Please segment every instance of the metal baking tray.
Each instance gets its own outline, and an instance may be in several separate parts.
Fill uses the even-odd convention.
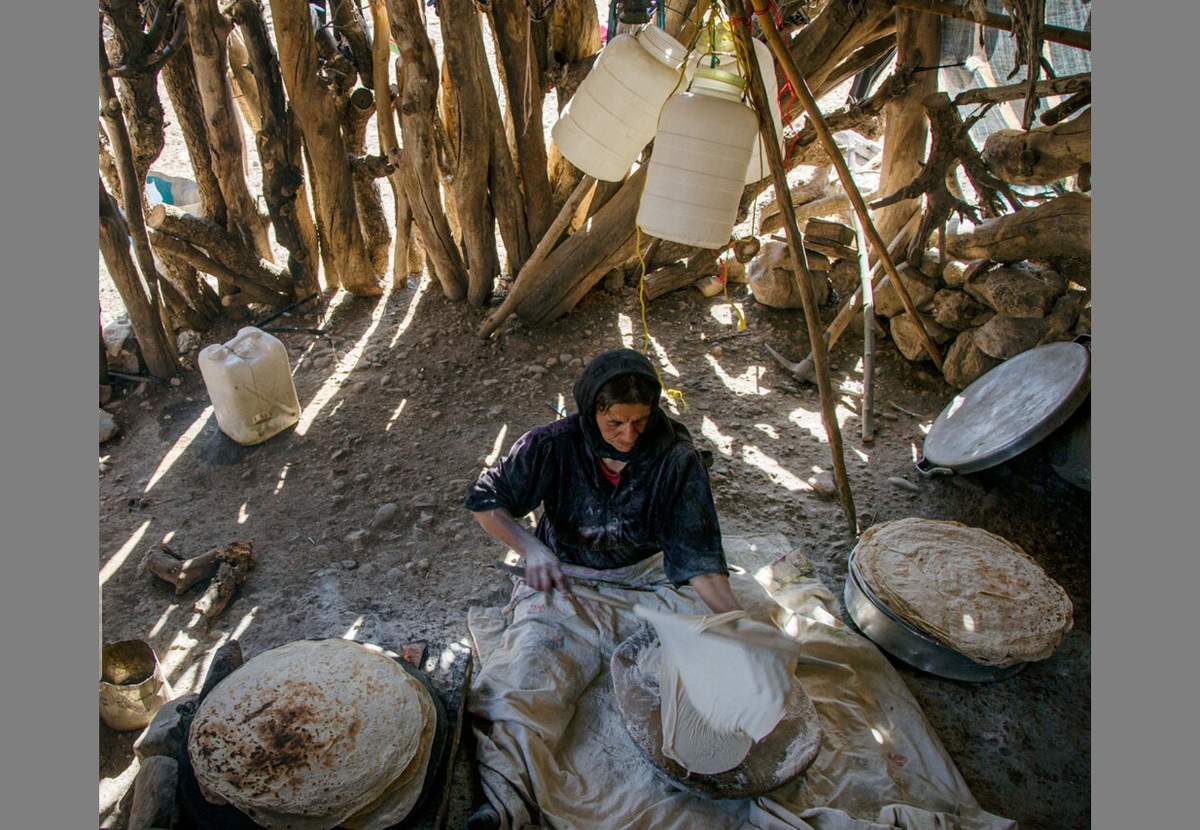
[[[869,638],[885,651],[909,665],[922,671],[947,679],[969,682],[993,682],[1013,676],[1025,666],[1024,662],[1002,667],[981,664],[914,627],[889,609],[873,593],[859,574],[852,552],[844,590],[844,600],[852,621]]]

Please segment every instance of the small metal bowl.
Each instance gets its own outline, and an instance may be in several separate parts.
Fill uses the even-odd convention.
[[[993,682],[1013,676],[1025,666],[1024,662],[1001,667],[981,664],[924,633],[905,621],[889,609],[873,594],[859,574],[852,554],[844,590],[844,600],[851,619],[862,632],[885,651],[909,665],[922,671],[947,679],[969,682]]]

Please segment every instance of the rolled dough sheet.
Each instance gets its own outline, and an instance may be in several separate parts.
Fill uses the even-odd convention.
[[[794,662],[767,650],[750,647],[736,640],[705,633],[706,629],[718,624],[761,625],[748,619],[742,610],[720,614],[688,615],[657,612],[643,615],[653,623],[660,639],[659,674],[664,754],[692,772],[710,775],[726,771],[741,763],[755,742],[768,735],[783,718]]]

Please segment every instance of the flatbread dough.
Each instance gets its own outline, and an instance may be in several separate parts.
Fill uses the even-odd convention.
[[[250,659],[214,687],[199,705],[189,731],[188,752],[200,789],[208,800],[228,802],[269,830],[327,830],[381,802],[430,738],[430,723],[425,705],[429,692],[380,648],[347,640],[301,640],[262,653]]]
[[[1019,546],[993,533],[952,521],[908,518],[875,525],[864,532],[854,552],[854,565],[870,590],[893,612],[951,648],[984,665],[1004,666],[1049,658],[1073,625],[1073,606],[1065,591]]]
[[[755,742],[769,734],[783,717],[795,662],[768,650],[749,647],[733,639],[703,633],[714,625],[758,626],[741,611],[704,615],[683,615],[639,609],[639,613],[653,623],[660,639],[659,674],[664,755],[693,773],[716,774],[739,766]]]
[[[660,686],[662,706],[661,711],[663,730],[662,755],[679,763],[691,773],[711,775],[728,771],[742,763],[754,743],[753,739],[741,730],[726,731],[713,728],[692,704],[681,688],[678,671],[670,670],[660,680]]]

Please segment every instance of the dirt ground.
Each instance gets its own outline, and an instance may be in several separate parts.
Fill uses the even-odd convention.
[[[244,448],[219,431],[199,371],[186,371],[180,385],[120,384],[110,409],[123,432],[100,448],[99,525],[104,640],[143,639],[153,645],[176,695],[198,690],[214,650],[232,637],[248,656],[299,638],[349,635],[394,649],[417,640],[442,645],[464,639],[469,606],[502,604],[510,579],[489,565],[504,552],[460,508],[467,482],[524,430],[573,408],[570,390],[582,363],[606,347],[643,344],[637,290],[594,291],[573,314],[546,328],[531,330],[512,320],[492,342],[474,333],[485,311],[449,301],[427,281],[376,301],[348,298],[265,325],[285,344],[304,413],[300,424],[260,444]],[[997,533],[1021,545],[1066,589],[1075,606],[1075,627],[1054,656],[1000,682],[970,685],[900,669],[982,806],[1030,828],[1076,828],[1090,825],[1090,495],[1056,476],[1041,445],[994,469],[968,475],[925,478],[915,468],[926,429],[955,391],[884,342],[877,353],[876,436],[869,445],[861,440],[857,398],[844,395],[838,408],[845,459],[860,527],[909,516],[952,519]],[[799,384],[772,360],[764,345],[796,358],[808,352],[802,314],[771,309],[734,292],[747,324],[740,332],[727,300],[686,289],[647,304],[646,320],[666,385],[683,390],[687,407],[674,413],[713,454],[715,498],[734,564],[745,551],[807,559],[839,598],[853,537],[840,504],[809,487],[832,464],[815,388]],[[203,587],[178,597],[167,583],[138,569],[144,553],[159,542],[188,557],[239,540],[251,542],[257,563],[230,606],[210,621],[191,610]],[[101,725],[101,827],[122,829],[133,775],[132,735]],[[836,385],[858,383],[861,339],[847,336],[833,352]],[[472,799],[469,768],[453,784],[461,789],[447,826],[459,825]],[[225,342],[240,325],[232,322],[204,342]]]
[[[570,315],[545,328],[530,329],[511,319],[490,342],[475,335],[487,311],[446,300],[437,284],[424,277],[375,301],[335,294],[263,325],[285,344],[303,414],[299,423],[261,444],[244,448],[219,431],[192,347],[179,385],[117,381],[109,410],[122,431],[99,449],[99,556],[103,641],[143,639],[153,647],[176,696],[199,690],[217,647],[236,639],[247,658],[293,639],[349,636],[395,650],[421,641],[435,648],[468,641],[467,609],[506,601],[511,578],[490,565],[506,551],[479,529],[461,505],[468,482],[525,430],[574,408],[570,390],[583,364],[602,349],[644,345],[643,315],[635,285],[594,289]],[[896,664],[983,809],[1018,821],[1024,830],[1085,828],[1091,826],[1090,495],[1054,474],[1043,442],[1002,465],[970,475],[924,478],[916,468],[926,430],[956,393],[926,364],[908,363],[886,339],[877,339],[874,440],[862,441],[859,397],[840,395],[838,417],[859,532],[876,523],[907,517],[951,519],[992,531],[1022,546],[1065,588],[1074,604],[1074,627],[1054,655],[1003,681],[972,685],[938,678]],[[713,487],[731,562],[748,567],[783,559],[811,566],[840,603],[849,553],[857,539],[836,497],[822,493],[833,466],[815,387],[800,384],[773,360],[766,345],[797,361],[810,351],[803,313],[760,306],[740,285],[728,296],[704,297],[691,288],[663,296],[644,307],[652,358],[687,404],[672,412],[714,456]],[[146,552],[161,543],[188,557],[241,540],[252,544],[256,564],[228,607],[210,620],[192,610],[204,584],[182,594],[139,567]],[[116,732],[100,721],[99,825],[125,830],[137,766],[131,746],[138,732]],[[458,828],[479,798],[466,743],[454,768],[446,827]],[[862,337],[851,330],[832,352],[834,387],[862,385]],[[190,174],[182,142],[172,135],[157,169],[177,176]],[[101,318],[105,323],[123,308],[100,262]],[[199,346],[225,341],[262,314],[203,333]]]

